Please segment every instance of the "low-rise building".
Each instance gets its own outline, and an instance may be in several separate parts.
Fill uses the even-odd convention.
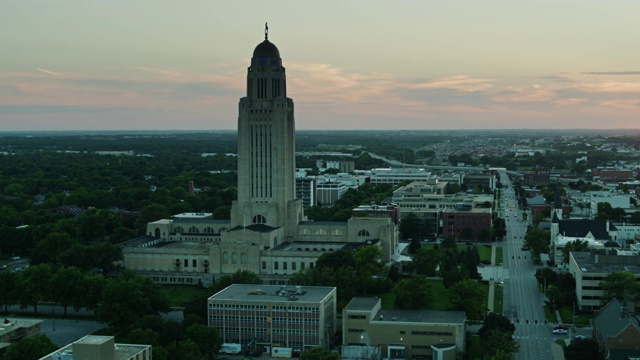
[[[552,213],[550,236],[550,258],[557,264],[563,263],[563,249],[567,243],[578,240],[588,242],[589,248],[596,249],[602,249],[610,240],[617,241],[617,229],[613,224],[608,221],[585,219],[562,219],[559,214],[561,210],[556,207]]]
[[[318,205],[333,205],[337,201],[343,197],[347,190],[347,188],[345,184],[341,182],[324,182],[316,184],[316,199]]]
[[[576,285],[576,304],[579,309],[585,311],[589,311],[600,308],[601,297],[603,293],[603,289],[601,284],[608,275],[614,272],[625,271],[632,273],[640,282],[640,256],[637,251],[615,250],[605,251],[577,252],[570,252],[569,261],[569,272],[574,277]]]
[[[40,327],[43,320],[35,319],[13,318],[5,318],[0,321],[0,349],[10,346],[14,342],[18,341],[24,338],[40,333]]]
[[[624,306],[621,302],[614,298],[595,316],[593,327],[593,338],[598,344],[601,351],[604,355],[606,360],[621,360],[636,359],[640,358],[640,318],[631,308]]]
[[[104,336],[88,335],[41,358],[38,360],[83,360],[87,359],[96,360],[152,360],[152,349],[151,345],[130,344],[115,343],[114,336]]]
[[[354,297],[343,310],[343,345],[374,346],[381,347],[382,358],[399,358],[403,359],[418,358],[427,358],[447,360],[461,358],[465,350],[465,328],[466,314],[461,311],[407,310],[389,310],[381,308],[381,300],[377,298]]]
[[[452,209],[444,209],[442,215],[442,233],[443,237],[452,237],[457,240],[489,241],[492,227],[492,208],[473,208],[469,205],[465,204],[461,204]]]
[[[266,352],[274,347],[290,348],[294,351],[303,351],[308,348],[317,347],[328,348],[337,326],[336,315],[337,292],[335,287],[307,286],[289,286],[234,284],[213,295],[208,299],[208,326],[216,329],[222,342],[241,344],[243,348],[254,345],[259,353]]]

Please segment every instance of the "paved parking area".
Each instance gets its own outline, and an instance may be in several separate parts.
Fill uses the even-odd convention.
[[[104,327],[104,325],[98,322],[81,320],[51,319],[46,319],[41,325],[41,333],[47,335],[55,345],[60,346],[66,345],[87,335],[89,335]]]

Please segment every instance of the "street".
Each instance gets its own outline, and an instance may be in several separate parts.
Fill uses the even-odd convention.
[[[552,356],[552,346],[559,347],[554,342],[554,337],[551,324],[546,324],[543,307],[544,303],[543,294],[539,291],[537,282],[535,278],[535,269],[529,251],[522,251],[528,221],[522,221],[522,211],[519,207],[510,181],[505,172],[500,172],[500,180],[503,184],[501,202],[504,212],[501,216],[505,218],[507,234],[503,242],[503,266],[504,270],[503,315],[512,321],[516,327],[514,337],[521,348],[516,355],[516,359],[531,360],[545,360],[558,359],[557,348],[555,350],[556,356]],[[561,351],[559,359],[563,358]]]

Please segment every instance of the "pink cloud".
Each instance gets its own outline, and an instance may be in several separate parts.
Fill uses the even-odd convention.
[[[495,80],[491,79],[473,78],[468,76],[461,75],[457,76],[447,77],[419,83],[407,85],[409,89],[449,89],[464,92],[473,92],[482,91],[490,89],[495,85],[491,83]]]

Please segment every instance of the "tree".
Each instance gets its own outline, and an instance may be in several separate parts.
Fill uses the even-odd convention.
[[[8,306],[14,303],[17,299],[18,281],[18,277],[16,273],[6,270],[0,272],[0,300],[4,305],[4,312],[8,314]]]
[[[51,275],[51,268],[46,264],[38,264],[40,265],[29,266],[21,274],[18,279],[18,286],[20,290],[18,293],[19,301],[22,307],[30,305],[34,307],[34,314],[38,315],[38,304],[44,300],[48,295],[48,286]]]
[[[395,308],[404,309],[427,309],[430,307],[433,300],[432,289],[425,277],[421,276],[414,276],[408,279],[402,279],[393,287],[394,301]]]
[[[339,360],[340,358],[339,353],[330,351],[330,350],[319,348],[321,347],[315,347],[310,349],[306,350],[301,353],[300,360]]]
[[[531,251],[533,256],[538,258],[541,253],[549,253],[550,234],[549,232],[539,227],[531,227],[528,228],[524,238],[524,246],[529,248]]]
[[[603,293],[600,299],[600,303],[601,307],[605,306],[609,301],[615,298],[622,302],[625,300],[625,296],[635,301],[640,297],[640,283],[637,282],[635,277],[631,272],[625,271],[612,272],[604,278],[600,285],[603,289]]]
[[[336,251],[323,253],[316,262],[315,267],[328,267],[334,270],[336,270],[342,267],[353,267],[355,264],[354,255],[354,251],[340,250]]]
[[[425,236],[424,226],[424,222],[420,219],[413,213],[409,213],[402,218],[402,222],[400,224],[400,233],[402,238],[406,240],[411,239],[422,240]]]
[[[566,360],[603,360],[604,357],[596,341],[592,339],[574,339],[569,345],[564,348],[564,356]]]
[[[419,274],[429,276],[435,276],[437,267],[440,259],[439,253],[436,249],[421,248],[418,252],[411,255],[412,260],[416,273]]]
[[[515,330],[515,325],[509,321],[506,317],[495,313],[489,313],[485,318],[482,328],[478,332],[481,339],[481,346],[485,357],[493,357],[503,359],[512,359],[513,353],[518,352],[518,344],[513,340],[512,336]]]
[[[201,353],[200,348],[194,341],[190,339],[185,339],[187,340],[177,342],[176,340],[165,347],[170,359],[179,360],[198,360],[205,359],[204,355]]]
[[[140,231],[144,233],[146,229],[147,223],[172,216],[167,207],[159,204],[151,204],[142,208],[135,221],[135,227]]]
[[[362,293],[365,294],[369,290],[373,289],[374,285],[381,281],[385,281],[388,270],[382,260],[382,248],[371,245],[358,248],[354,254],[356,283],[359,287]]]
[[[230,275],[223,276],[218,279],[212,287],[212,291],[215,293],[233,284],[262,284],[262,281],[257,274],[251,271],[247,270],[237,270],[236,272]]]
[[[453,310],[458,310],[465,311],[469,319],[481,319],[484,314],[486,299],[486,295],[479,283],[469,279],[464,279],[452,285],[449,289],[450,308]]]
[[[221,343],[217,331],[209,326],[202,324],[194,324],[189,326],[185,330],[185,339],[193,341],[194,343],[198,345],[200,352],[207,360],[215,360],[220,349]]]
[[[441,244],[441,247],[444,249],[453,249],[457,248],[457,245],[455,239],[452,237],[448,237],[444,238]]]
[[[37,360],[56,350],[57,348],[45,334],[36,334],[27,337],[18,342],[14,343],[7,348],[2,358],[4,360]]]
[[[105,228],[105,218],[99,215],[94,211],[86,212],[80,215],[78,219],[78,224],[82,241],[86,243],[103,240],[106,233]]]
[[[55,272],[48,284],[51,301],[52,300],[63,306],[65,317],[67,314],[68,305],[72,305],[77,309],[81,308],[82,299],[85,295],[86,290],[83,285],[85,275],[77,268],[73,267],[62,267]]]
[[[121,329],[125,329],[129,327],[136,321],[143,318],[146,315],[157,315],[166,312],[170,309],[168,301],[164,292],[148,278],[144,277],[136,277],[131,271],[123,271],[116,279],[108,281],[102,294],[102,299],[96,311],[96,317],[100,321]]]

